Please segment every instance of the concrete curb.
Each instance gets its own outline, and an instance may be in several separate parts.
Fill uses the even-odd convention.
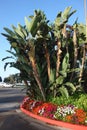
[[[29,116],[38,120],[42,121],[51,125],[58,126],[71,129],[72,130],[87,130],[87,126],[80,125],[72,124],[60,121],[58,121],[50,119],[37,115],[36,115],[29,111],[23,108],[21,104],[20,108],[22,112]]]

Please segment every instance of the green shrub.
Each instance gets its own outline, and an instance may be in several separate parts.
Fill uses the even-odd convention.
[[[49,100],[51,102],[60,106],[61,105],[65,105],[72,104],[78,107],[79,108],[81,108],[85,110],[86,112],[87,110],[87,94],[79,94],[77,93],[72,96],[68,96],[70,97],[68,99],[63,97],[64,96],[60,96],[55,98],[50,97]]]

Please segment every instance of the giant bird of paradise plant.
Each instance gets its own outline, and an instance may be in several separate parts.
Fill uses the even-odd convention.
[[[81,27],[79,24],[75,23],[75,24],[71,26],[67,24],[70,17],[70,16],[76,12],[75,10],[71,12],[71,7],[67,7],[63,12],[58,13],[58,14],[53,25],[50,25],[48,20],[47,20],[45,15],[44,12],[43,12],[39,10],[35,10],[34,15],[30,16],[29,15],[30,21],[26,16],[25,19],[25,25],[23,26],[19,24],[16,28],[13,24],[12,27],[13,30],[6,28],[3,29],[8,33],[4,34],[2,33],[7,39],[9,41],[11,48],[12,49],[7,51],[12,54],[15,58],[16,59],[14,63],[9,62],[5,64],[7,65],[10,64],[11,66],[16,68],[20,70],[22,78],[23,78],[27,86],[27,80],[30,80],[31,83],[30,92],[32,92],[33,97],[35,98],[34,95],[36,95],[36,99],[39,96],[45,101],[47,98],[49,92],[55,97],[61,94],[63,96],[67,97],[67,98],[76,91],[76,81],[72,79],[76,77],[72,74],[76,73],[77,69],[76,63],[79,58],[80,61],[81,57],[80,58],[78,54],[78,48],[82,48],[78,44],[82,42],[80,41],[84,41],[85,35],[85,33],[81,32]],[[55,51],[55,46],[57,46],[57,48]],[[84,37],[82,37],[82,34],[84,34]],[[11,57],[6,57],[7,59]],[[38,95],[35,94],[36,92]]]

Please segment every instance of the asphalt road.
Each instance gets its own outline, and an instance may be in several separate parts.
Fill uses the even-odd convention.
[[[14,110],[18,108],[19,108],[19,106],[23,99],[25,95],[25,91],[22,91],[22,88],[1,88],[0,86],[0,112],[9,111],[10,110]]]
[[[62,127],[54,126],[52,126],[50,125],[37,120],[30,117],[26,115],[22,112],[21,111],[19,107],[20,107],[20,103],[21,104],[23,99],[26,94],[25,95],[25,91],[22,91],[21,88],[1,88],[0,86],[0,130],[70,130]]]

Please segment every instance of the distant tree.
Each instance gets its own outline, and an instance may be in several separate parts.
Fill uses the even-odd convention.
[[[15,84],[13,83],[18,82],[22,82],[22,81],[19,74],[11,74],[13,75],[9,75],[9,76],[4,78],[4,82],[9,83]]]
[[[0,75],[0,82],[2,82],[2,77]]]
[[[4,82],[9,83],[14,83],[15,82],[15,78],[14,75],[10,75],[10,76],[4,78]]]
[[[8,83],[9,81],[10,83],[9,77],[5,77],[4,80],[4,82]]]

